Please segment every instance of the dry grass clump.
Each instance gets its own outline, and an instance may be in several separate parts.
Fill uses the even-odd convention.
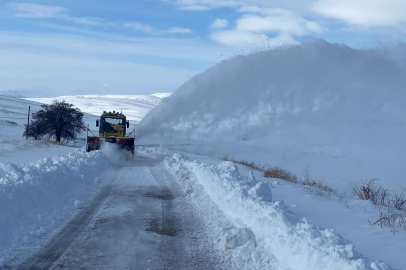
[[[363,180],[360,185],[353,183],[350,184],[352,188],[354,195],[355,195],[361,200],[369,200],[375,204],[379,204],[383,205],[387,204],[385,202],[386,198],[384,197],[382,193],[387,193],[381,188],[383,187],[376,187],[375,184],[376,179],[372,179],[365,181]]]
[[[246,159],[240,160],[236,160],[232,158],[228,158],[228,156],[224,156],[223,159],[223,160],[227,161],[231,161],[231,162],[239,164],[252,168],[252,169],[260,171],[264,171],[266,167],[267,166],[260,164],[262,163],[251,161],[247,161]]]
[[[334,190],[330,187],[325,184],[322,183],[314,180],[305,180],[301,182],[301,183],[306,186],[315,187],[319,189],[323,190],[329,193],[332,193]]]
[[[276,178],[284,180],[296,184],[300,184],[311,187],[317,188],[330,194],[335,191],[326,185],[320,182],[313,179],[310,175],[311,169],[307,166],[304,175],[303,180],[300,179],[294,174],[288,170],[276,166],[272,167],[272,166],[263,165],[259,162],[249,161],[245,159],[241,160],[237,160],[233,158],[229,158],[227,155],[223,157],[223,160],[232,162],[246,166],[255,170],[262,171],[265,178]],[[316,192],[315,195],[321,194]]]
[[[400,230],[398,229],[402,229],[406,230],[406,212],[396,212],[393,208],[389,208],[384,211],[383,212],[380,208],[380,218],[373,223],[371,224],[374,225],[378,224],[381,228],[388,227],[389,227],[394,234]]]
[[[301,184],[306,186],[313,187],[317,188],[323,191],[325,191],[329,194],[335,191],[330,187],[323,183],[315,180],[311,175],[311,168],[308,166],[306,166],[303,176],[303,180],[301,180]]]
[[[264,177],[269,178],[276,178],[285,180],[293,183],[297,183],[299,182],[298,177],[289,171],[281,168],[279,167],[270,167],[264,171]]]
[[[376,205],[384,206],[396,209],[402,211],[406,211],[406,199],[405,195],[406,189],[399,193],[392,195],[389,191],[381,186],[375,186],[377,179],[371,179],[366,181],[362,180],[360,184],[352,183],[350,184],[353,192],[359,199],[364,200],[369,200]]]
[[[381,186],[376,186],[375,184],[377,180],[375,179],[369,179],[371,180],[361,181],[361,184],[351,183],[352,191],[359,199],[363,200],[367,200],[371,201],[374,205],[384,206],[384,209],[379,208],[380,215],[379,219],[372,223],[372,225],[378,225],[383,228],[384,227],[390,227],[393,233],[397,232],[398,230],[402,228],[406,230],[406,206],[405,189],[400,193],[392,194],[386,189]]]

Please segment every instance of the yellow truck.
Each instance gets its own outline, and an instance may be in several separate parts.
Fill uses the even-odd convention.
[[[86,149],[87,152],[100,149],[104,143],[110,143],[115,144],[121,149],[129,151],[134,155],[134,137],[130,137],[131,133],[127,137],[126,132],[129,127],[129,121],[126,120],[126,116],[120,112],[108,112],[104,111],[99,120],[96,120],[96,127],[99,127],[99,132],[98,136],[92,135],[94,136],[87,136],[87,140]]]

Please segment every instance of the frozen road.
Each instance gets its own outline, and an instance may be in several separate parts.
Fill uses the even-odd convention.
[[[41,251],[22,264],[18,269],[221,269],[219,259],[208,238],[208,234],[201,219],[195,212],[185,196],[179,192],[174,181],[161,166],[159,160],[153,160],[141,157],[137,157],[134,165],[127,167],[117,167],[112,174],[117,178],[106,186],[92,202],[56,237]]]

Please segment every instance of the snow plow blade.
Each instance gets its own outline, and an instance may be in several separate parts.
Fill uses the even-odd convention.
[[[86,151],[88,152],[96,150],[100,150],[103,144],[106,143],[110,143],[115,144],[121,149],[126,150],[130,152],[134,155],[134,138],[124,137],[126,138],[114,137],[110,137],[102,138],[94,136],[88,136],[87,138],[87,142]]]
[[[98,137],[92,136],[88,136],[87,138],[86,151],[88,152],[96,150],[99,150],[101,147],[102,142],[100,138]]]

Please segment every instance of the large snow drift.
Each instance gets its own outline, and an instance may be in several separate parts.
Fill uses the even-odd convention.
[[[403,105],[406,95],[406,69],[382,50],[357,50],[341,45],[331,44],[321,41],[294,47],[276,49],[247,56],[241,56],[225,61],[193,79],[181,87],[169,98],[163,100],[162,104],[150,113],[143,122],[141,132],[147,132],[152,128],[165,124],[169,126],[175,124],[180,130],[189,128],[204,133],[210,133],[221,137],[227,134],[234,134],[237,138],[247,132],[249,128],[270,125],[275,128],[282,124],[288,125],[293,122],[306,121],[306,124],[321,125],[329,124],[336,126],[354,124],[373,124],[382,123],[393,126],[405,123],[406,110]]]
[[[400,185],[406,172],[405,167],[398,161],[405,158],[406,148],[406,108],[404,104],[406,97],[406,69],[401,52],[406,46],[400,45],[395,49],[356,50],[340,44],[330,44],[322,40],[297,46],[275,49],[246,56],[239,56],[223,62],[190,80],[148,114],[138,127],[138,135],[142,136],[154,133],[161,133],[169,129],[186,134],[178,137],[203,140],[207,142],[222,142],[261,146],[255,154],[256,158],[266,163],[285,167],[301,174],[306,165],[310,165],[318,177],[329,179],[336,177],[349,180],[364,178],[377,178],[391,180]],[[231,149],[239,148],[233,146],[223,152],[234,154]],[[269,152],[275,154],[271,158]]]

